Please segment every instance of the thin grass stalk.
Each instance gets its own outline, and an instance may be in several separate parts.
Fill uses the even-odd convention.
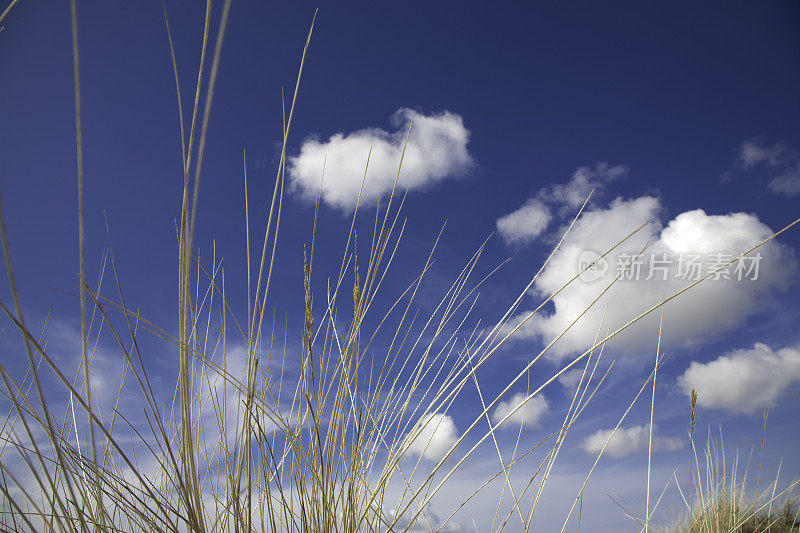
[[[645,528],[645,533],[649,533],[650,518],[651,514],[650,509],[650,496],[651,474],[652,459],[654,414],[655,410],[655,401],[657,378],[657,372],[659,364],[661,341],[662,337],[663,325],[664,308],[662,305],[660,314],[658,336],[657,347],[654,367],[653,372],[653,378],[652,393],[650,411],[650,418],[648,436],[648,457],[647,476],[646,499]]]

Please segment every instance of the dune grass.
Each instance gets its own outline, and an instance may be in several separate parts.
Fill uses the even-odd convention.
[[[531,286],[570,233],[571,224],[546,261],[499,318],[472,316],[485,275],[478,274],[485,243],[451,277],[451,284],[443,293],[426,295],[438,303],[426,317],[415,308],[440,242],[437,236],[411,284],[398,294],[384,294],[405,228],[404,195],[397,187],[403,160],[399,160],[394,190],[374,214],[360,214],[358,204],[346,228],[341,262],[325,269],[339,274],[322,284],[314,277],[316,229],[304,246],[303,289],[304,314],[301,331],[283,332],[269,309],[282,305],[270,297],[284,197],[287,145],[313,24],[308,33],[291,102],[284,111],[283,142],[264,231],[255,242],[255,265],[252,258],[246,160],[243,155],[244,219],[248,265],[246,279],[226,280],[221,260],[201,254],[195,236],[206,134],[231,0],[219,7],[216,38],[210,35],[215,12],[208,0],[191,116],[184,117],[181,83],[173,55],[182,146],[183,190],[177,229],[177,332],[162,328],[128,305],[108,232],[108,251],[96,285],[87,281],[83,248],[84,237],[79,54],[76,5],[72,2],[78,178],[81,356],[77,368],[66,368],[49,355],[46,326],[36,333],[26,324],[14,274],[11,251],[0,203],[0,230],[13,307],[0,302],[0,307],[21,337],[29,368],[21,378],[0,365],[8,411],[0,432],[0,528],[16,531],[377,531],[444,530],[469,499],[442,520],[428,513],[429,505],[485,442],[497,453],[498,465],[472,493],[473,498],[498,478],[504,482],[491,528],[529,530],[565,438],[610,371],[596,372],[606,342],[682,293],[714,275],[714,271],[612,331],[599,324],[595,342],[552,374],[498,423],[489,416],[512,389],[520,389],[532,369],[588,310],[528,362],[498,395],[485,397],[476,374],[523,324],[509,325]],[[501,451],[495,431],[566,371],[581,368],[582,376],[561,422],[536,443],[517,439],[513,452]],[[447,414],[473,386],[483,406],[465,430],[442,450],[429,454]],[[115,394],[99,403],[92,382],[103,378],[93,368],[101,337],[115,346],[123,372]],[[172,394],[155,384],[142,346],[145,335],[168,346],[178,362]],[[734,498],[729,506],[698,479],[696,490],[702,510],[692,520],[702,521],[706,515],[746,517]],[[526,484],[512,483],[511,471],[536,450],[545,454],[537,467],[525,469]],[[247,310],[236,311],[228,301],[226,283],[247,285]],[[654,368],[619,419],[618,429],[663,362],[658,345]],[[603,454],[602,450],[578,491],[563,530],[576,518],[583,492]],[[356,220],[375,216],[370,237],[359,239]],[[524,321],[531,319],[559,292],[546,296]],[[296,368],[287,366],[286,351],[300,354]],[[642,229],[644,224],[622,237],[604,256]],[[236,359],[233,341],[245,354]],[[319,198],[314,213],[314,229],[319,215]]]
[[[744,533],[789,533],[796,532],[800,526],[797,504],[787,500],[776,512],[762,509],[760,505],[750,502],[743,505],[730,499],[729,495],[722,493],[713,494],[710,504],[705,507],[686,525],[680,524],[670,531],[676,533],[714,533],[721,532]]]
[[[759,454],[757,469],[749,459],[741,473],[738,453],[728,464],[725,457],[725,449],[721,434],[718,439],[712,438],[709,430],[702,467],[690,439],[691,461],[691,482],[688,494],[684,494],[676,478],[675,482],[686,507],[685,514],[664,531],[671,533],[715,533],[719,532],[738,533],[790,533],[800,530],[800,507],[798,503],[796,487],[800,481],[796,481],[779,490],[780,466],[775,479],[766,484],[762,479],[763,445]],[[697,396],[692,390],[692,425],[694,422],[694,407]],[[763,431],[766,431],[766,412]],[[750,471],[756,469],[755,475]]]

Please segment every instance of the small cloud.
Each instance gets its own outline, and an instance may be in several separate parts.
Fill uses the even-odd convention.
[[[439,413],[425,415],[421,418],[417,426],[406,437],[404,441],[405,452],[415,455],[420,455],[425,459],[436,461],[440,460],[458,439],[458,430],[451,416]]]
[[[800,161],[798,164],[793,167],[785,169],[784,173],[771,179],[768,185],[769,190],[775,194],[790,196],[795,196],[800,194]]]
[[[772,176],[767,185],[769,191],[776,195],[795,196],[800,194],[800,157],[796,150],[789,149],[784,144],[780,143],[769,145],[754,141],[744,141],[740,147],[736,167],[750,173],[756,172],[765,173]],[[723,181],[730,181],[734,178],[732,172],[725,172],[723,176]]]
[[[788,394],[791,387],[800,381],[800,349],[796,347],[788,347],[774,351],[767,344],[756,343],[752,349],[735,350],[708,363],[692,362],[687,370],[678,379],[678,385],[687,391],[694,386],[698,392],[698,402],[702,407],[723,409],[736,413],[751,413],[776,404],[780,398]]]
[[[502,428],[511,428],[515,426],[522,425],[530,427],[538,427],[540,419],[546,414],[549,409],[549,405],[544,395],[540,393],[524,402],[527,394],[521,392],[515,394],[510,400],[499,402],[492,415],[492,420],[495,424],[499,424],[507,415],[512,414],[503,424]]]
[[[552,217],[550,212],[546,205],[536,198],[532,198],[518,209],[498,219],[496,224],[499,233],[507,244],[524,245],[536,239],[546,228]]]
[[[610,436],[611,440],[603,453],[615,458],[625,457],[646,450],[649,442],[649,424],[639,426],[634,426],[627,428],[620,428],[615,432],[611,429],[599,430],[585,439],[581,445],[582,449],[590,455],[598,455],[605,445]],[[656,436],[657,426],[654,426],[653,448],[657,450],[672,451],[679,449],[682,445],[681,440],[676,438],[660,437]]]
[[[766,164],[767,166],[774,167],[780,165],[782,155],[786,152],[786,148],[780,143],[768,146],[752,141],[746,141],[741,144],[739,155],[739,162],[745,168],[749,169],[761,164]]]
[[[573,395],[577,389],[584,372],[584,369],[576,368],[563,373],[558,379],[559,384],[562,386],[567,394]]]
[[[544,189],[544,195],[549,201],[559,203],[571,209],[581,206],[592,190],[599,190],[609,183],[627,176],[628,171],[627,167],[620,165],[610,165],[604,162],[597,162],[593,169],[587,166],[579,167],[574,173],[570,181],[564,184],[558,184]]]
[[[349,133],[336,133],[323,143],[313,137],[305,140],[298,155],[289,158],[288,169],[292,188],[307,199],[314,200],[320,192],[320,183],[325,169],[321,197],[324,202],[343,211],[351,211],[355,208],[363,182],[362,206],[374,205],[380,196],[388,195],[394,185],[409,126],[413,122],[397,185],[399,190],[418,190],[445,179],[463,174],[475,163],[467,148],[470,132],[464,126],[462,116],[446,111],[425,115],[408,108],[400,108],[393,116],[391,121],[396,130],[390,132],[379,128],[368,128]],[[363,180],[368,155],[371,151],[366,179]]]
[[[497,220],[498,232],[508,245],[523,245],[532,242],[546,229],[552,219],[551,207],[557,207],[559,211],[572,210],[582,205],[592,190],[602,189],[607,183],[627,176],[627,168],[619,165],[612,166],[604,162],[597,162],[593,168],[587,166],[579,167],[568,182],[549,186],[542,189],[534,196],[528,199],[521,207]]]

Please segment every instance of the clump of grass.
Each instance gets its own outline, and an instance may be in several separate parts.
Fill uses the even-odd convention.
[[[680,523],[668,531],[673,533],[793,533],[800,530],[800,510],[797,499],[787,498],[782,505],[775,505],[777,510],[765,509],[763,504],[750,500],[746,501],[736,500],[733,495],[721,488],[710,495],[711,500],[699,508],[686,523]]]
[[[358,203],[347,231],[341,262],[327,269],[335,274],[321,289],[314,276],[317,209],[297,297],[303,302],[302,326],[295,334],[283,333],[268,313],[283,203],[287,144],[313,23],[304,47],[294,94],[283,124],[283,142],[257,268],[251,270],[250,229],[246,160],[243,165],[245,198],[247,312],[236,314],[228,298],[230,283],[214,251],[206,258],[194,242],[201,172],[210,109],[230,2],[223,3],[209,72],[206,67],[213,11],[208,0],[191,119],[184,121],[180,82],[173,56],[182,146],[183,190],[177,229],[177,333],[159,327],[127,304],[109,236],[108,254],[96,285],[91,286],[80,267],[79,294],[82,322],[80,362],[73,373],[56,362],[47,346],[47,324],[37,334],[24,322],[0,203],[0,231],[14,309],[0,302],[0,308],[21,334],[30,362],[21,380],[0,364],[4,396],[11,409],[0,431],[0,528],[18,531],[409,531],[416,528],[441,529],[495,478],[505,481],[491,528],[501,530],[512,520],[528,531],[564,440],[608,374],[595,373],[605,342],[716,272],[664,299],[619,328],[601,335],[602,323],[594,343],[547,378],[495,424],[488,414],[526,378],[562,335],[543,348],[493,397],[484,397],[477,374],[519,328],[554,298],[550,295],[514,329],[508,325],[529,289],[572,229],[571,224],[546,261],[500,317],[488,323],[471,317],[480,288],[488,277],[477,274],[486,243],[481,244],[436,300],[435,309],[425,317],[415,308],[439,243],[440,231],[412,282],[398,295],[382,293],[406,226],[402,214],[405,197],[395,188],[403,165],[401,155],[394,187],[385,205],[377,207],[367,254],[360,261],[356,231]],[[572,367],[582,368],[582,377],[562,421],[534,442],[517,441],[511,453],[501,451],[495,432],[519,410]],[[500,467],[440,524],[429,512],[429,505],[485,441],[492,439]],[[467,428],[428,463],[422,462],[449,413],[473,384],[482,404]],[[101,336],[115,344],[122,370],[116,394],[101,401],[91,391],[98,375],[95,356]],[[154,385],[144,351],[145,338],[157,340],[174,354],[177,372],[172,394]],[[79,118],[79,79],[76,10],[72,2],[76,111]],[[618,429],[661,363],[657,353],[656,366],[619,420]],[[600,452],[564,523],[565,529],[601,456]],[[113,279],[113,296],[102,286],[106,267]],[[523,462],[540,447],[545,457],[533,465]],[[287,351],[298,353],[296,370],[287,365]],[[83,217],[79,219],[81,266],[83,262]],[[502,498],[511,499],[509,513],[501,511]],[[243,348],[235,359],[231,339]],[[641,225],[603,255],[642,229]],[[352,298],[339,298],[352,287]],[[578,322],[588,307],[562,334]],[[379,348],[377,338],[389,340]]]
[[[764,414],[758,470],[755,488],[748,486],[749,461],[743,473],[738,472],[738,454],[730,465],[726,464],[724,445],[721,438],[715,442],[709,433],[705,450],[705,465],[702,471],[695,451],[694,434],[698,393],[693,387],[690,393],[690,422],[689,439],[691,456],[688,501],[684,498],[687,509],[685,518],[680,519],[667,532],[672,533],[790,533],[800,530],[800,504],[795,489],[800,481],[796,481],[778,493],[780,466],[775,479],[765,487],[761,486],[761,471],[763,459],[767,414]],[[675,478],[679,491],[680,487]]]

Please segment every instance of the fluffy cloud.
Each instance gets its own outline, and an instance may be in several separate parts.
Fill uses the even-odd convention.
[[[458,439],[458,430],[451,416],[439,413],[425,415],[421,420],[416,429],[409,432],[404,441],[405,452],[415,455],[420,455],[427,460],[439,461]]]
[[[499,402],[492,415],[493,422],[497,424],[510,413],[520,405],[519,409],[510,416],[503,425],[502,428],[512,428],[521,424],[530,427],[538,427],[540,419],[548,411],[549,407],[548,402],[543,394],[539,394],[531,398],[523,404],[527,394],[523,393],[517,393],[513,397],[506,401]]]
[[[679,386],[687,391],[694,386],[698,392],[698,403],[703,407],[724,409],[739,413],[751,413],[773,405],[788,392],[789,388],[800,381],[800,349],[796,347],[788,347],[774,351],[766,344],[756,343],[753,348],[736,350],[707,363],[692,362],[689,367],[678,379]]]
[[[545,230],[552,218],[549,208],[542,202],[535,198],[531,198],[522,207],[498,219],[496,224],[499,233],[507,244],[525,244],[534,240]]]
[[[563,210],[573,210],[583,204],[591,191],[604,187],[606,183],[626,176],[628,170],[622,166],[612,166],[600,161],[593,167],[579,167],[573,174],[569,182],[549,186],[542,189],[521,207],[497,220],[497,230],[506,243],[515,245],[526,244],[536,239],[547,227],[552,219],[550,206]]]
[[[416,190],[466,171],[472,166],[473,160],[467,149],[470,134],[459,115],[447,112],[425,115],[408,108],[401,108],[392,116],[392,124],[396,129],[392,133],[378,128],[363,129],[352,133],[335,133],[325,143],[311,137],[304,142],[298,155],[289,158],[288,167],[292,188],[308,199],[316,199],[325,165],[325,176],[321,193],[323,201],[346,212],[355,208],[361,186],[368,154],[372,149],[361,201],[363,205],[375,204],[379,197],[390,192],[395,180],[409,124],[413,120],[413,127],[408,142],[398,183],[399,190]]]
[[[664,227],[659,222],[662,206],[654,196],[634,199],[617,199],[606,208],[585,213],[537,280],[531,292],[537,301],[557,291],[585,266],[648,219],[651,223],[557,295],[551,312],[541,311],[525,323],[514,336],[519,339],[537,339],[547,342],[555,338],[588,307],[647,244],[649,248],[627,272],[551,350],[556,357],[583,351],[592,345],[604,310],[608,306],[605,325],[613,329],[621,326],[661,300],[664,295],[670,295],[771,235],[773,231],[752,214],[710,215],[699,209],[679,214]],[[669,302],[665,307],[664,340],[666,346],[691,346],[713,339],[758,311],[764,302],[789,282],[798,268],[793,251],[773,240],[746,258]],[[654,348],[658,329],[656,312],[611,341],[616,348],[629,351]],[[529,312],[523,312],[512,318],[507,331],[520,323]]]
[[[647,449],[649,440],[649,424],[639,426],[634,426],[627,428],[618,428],[603,454],[616,458],[624,457]],[[591,455],[598,455],[612,433],[613,429],[597,430],[584,440],[581,446],[584,451]],[[679,449],[682,445],[681,439],[655,436],[656,426],[654,426],[654,433],[653,446],[655,450],[673,451]]]

